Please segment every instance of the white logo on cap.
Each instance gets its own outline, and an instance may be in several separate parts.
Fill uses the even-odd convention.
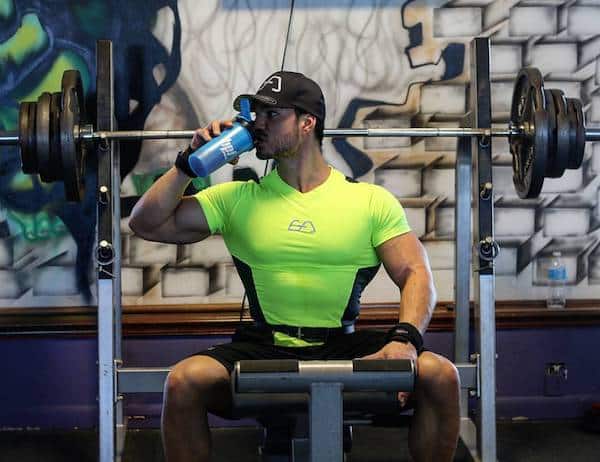
[[[271,91],[276,93],[281,92],[281,83],[282,81],[280,76],[272,76],[267,80],[260,86],[259,91],[263,89],[268,83],[272,86]]]

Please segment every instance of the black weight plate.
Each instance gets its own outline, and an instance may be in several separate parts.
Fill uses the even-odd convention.
[[[35,145],[30,144],[29,137],[29,113],[32,103],[28,102],[21,102],[19,108],[19,144],[22,167],[22,171],[27,174],[33,174],[37,173],[37,161],[35,149],[36,149]]]
[[[35,159],[35,171],[31,173],[38,173],[38,167],[36,135],[36,119],[37,103],[31,101],[29,104],[28,116],[27,135],[26,134],[28,148],[32,154]]]
[[[62,96],[60,92],[52,93],[50,108],[50,162],[52,166],[52,181],[64,181],[64,176],[61,154],[60,123],[60,108]]]
[[[567,106],[564,94],[560,89],[551,89],[550,91],[556,110],[556,149],[554,161],[554,170],[548,174],[547,177],[556,178],[561,177],[568,165],[570,145],[570,124],[567,112]]]
[[[578,99],[568,99],[569,106],[567,110],[571,112],[571,129],[574,130],[571,139],[573,142],[571,146],[568,169],[577,169],[581,167],[585,152],[585,122],[582,104]]]
[[[84,153],[79,139],[75,137],[74,128],[80,124],[80,105],[83,101],[82,94],[82,87],[81,78],[79,72],[74,70],[68,70],[63,73],[61,86],[62,88],[61,103],[60,126],[61,150],[61,158],[63,169],[65,192],[66,200],[78,202],[82,200],[84,192]]]
[[[510,122],[510,128],[519,133],[509,136],[510,150],[512,155],[513,175],[513,182],[519,198],[533,198],[538,196],[542,188],[548,155],[548,141],[550,134],[550,130],[541,73],[535,68],[523,68],[518,74],[513,91]]]
[[[546,106],[546,111],[548,115],[549,132],[548,145],[548,156],[546,164],[545,177],[551,177],[556,168],[556,157],[557,135],[556,131],[557,129],[557,112],[552,94],[550,90],[544,90]]]
[[[39,96],[36,111],[36,140],[38,164],[40,179],[45,182],[52,182],[52,177],[50,155],[50,108],[51,96],[49,92],[44,92]]]

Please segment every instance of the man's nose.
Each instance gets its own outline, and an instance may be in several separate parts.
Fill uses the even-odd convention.
[[[254,121],[254,125],[255,129],[262,130],[264,130],[266,126],[266,118],[265,116],[261,114],[257,114]]]

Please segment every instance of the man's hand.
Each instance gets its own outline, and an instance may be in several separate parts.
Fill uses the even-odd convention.
[[[201,146],[212,139],[219,136],[223,131],[232,128],[233,124],[233,119],[229,119],[225,120],[215,120],[208,124],[206,127],[197,129],[194,134],[190,146],[194,150],[198,149]],[[238,163],[239,158],[237,157],[228,162],[233,165]]]
[[[409,359],[414,361],[416,367],[418,354],[413,344],[393,341],[384,346],[382,349],[370,355],[360,358],[365,360],[372,359]],[[398,399],[402,407],[405,406],[411,394],[407,392],[398,392]]]

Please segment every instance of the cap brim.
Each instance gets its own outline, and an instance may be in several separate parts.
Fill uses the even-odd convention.
[[[240,99],[246,98],[250,100],[250,104],[252,112],[254,109],[254,103],[259,103],[266,106],[279,107],[286,107],[281,105],[274,99],[267,96],[252,94],[242,94],[235,98],[233,104],[233,108],[238,111],[240,111]]]

